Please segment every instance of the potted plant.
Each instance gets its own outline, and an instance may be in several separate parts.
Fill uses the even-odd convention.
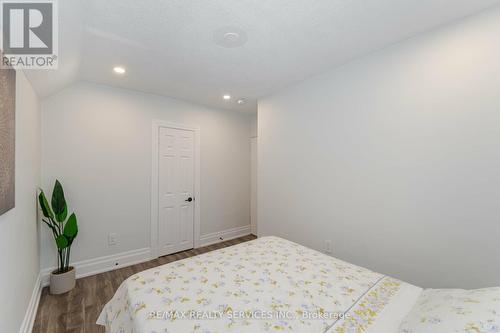
[[[78,233],[77,219],[74,213],[68,217],[68,212],[67,205],[64,194],[63,188],[60,182],[56,180],[53,191],[50,206],[43,190],[40,189],[39,200],[40,205],[44,218],[41,219],[50,229],[54,238],[58,253],[58,268],[51,273],[50,278],[50,294],[62,294],[74,288],[75,284],[75,268],[70,266],[70,253],[72,244]]]

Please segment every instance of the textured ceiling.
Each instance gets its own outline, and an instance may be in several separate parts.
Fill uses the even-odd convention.
[[[45,97],[78,80],[85,80],[178,98],[209,106],[250,112],[256,109],[256,100],[290,84],[344,63],[354,58],[500,3],[500,0],[246,0],[84,0],[59,0],[60,64],[58,71],[31,71],[27,74],[40,95]],[[237,27],[246,33],[247,43],[240,47],[226,49],[214,43],[214,33],[225,26]],[[120,77],[111,72],[114,65],[123,65],[127,70],[126,75]],[[249,102],[243,106],[236,105],[235,98],[245,97]],[[235,97],[229,102],[223,101],[221,97],[225,92]]]

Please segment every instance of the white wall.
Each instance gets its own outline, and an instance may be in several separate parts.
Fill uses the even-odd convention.
[[[481,287],[500,284],[499,246],[500,216],[500,8],[399,44],[292,87],[259,102],[259,235],[279,235],[321,250],[327,238],[333,241],[334,256],[427,287]]]
[[[18,71],[16,81],[16,207],[0,217],[0,242],[1,246],[0,263],[2,270],[0,277],[0,332],[18,332],[26,312],[39,273],[38,236],[36,195],[40,180],[40,107],[38,98],[22,72]]]
[[[79,219],[79,235],[72,250],[72,261],[79,261],[149,247],[150,243],[151,142],[152,120],[158,119],[176,123],[199,127],[201,134],[201,235],[249,225],[250,179],[250,158],[249,137],[251,116],[236,112],[215,110],[164,97],[88,83],[78,83],[42,102],[42,179],[44,188],[51,190],[55,179],[60,179],[64,185],[71,211],[75,210]],[[42,267],[49,267],[55,264],[54,245],[47,232],[43,238]],[[118,245],[108,246],[108,235],[111,231],[118,234]]]

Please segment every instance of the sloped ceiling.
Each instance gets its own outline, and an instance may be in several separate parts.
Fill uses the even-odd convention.
[[[83,80],[178,98],[213,107],[250,112],[256,110],[256,100],[290,84],[344,63],[354,58],[500,3],[500,0],[318,0],[311,1],[297,0],[148,0],[65,0],[59,2],[59,69],[55,71],[27,71],[27,75],[41,97],[49,96],[75,81]],[[239,47],[223,47],[214,42],[214,34],[221,29],[237,31],[246,36],[247,42]],[[116,64],[127,68],[126,75],[118,76],[111,71]],[[244,97],[248,103],[239,106],[235,101]],[[222,99],[222,94],[229,94],[233,97],[229,102]]]

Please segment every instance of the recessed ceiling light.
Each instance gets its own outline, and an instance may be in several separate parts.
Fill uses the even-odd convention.
[[[240,105],[242,105],[246,103],[246,100],[243,98],[241,98],[237,100],[237,104]]]
[[[226,100],[230,100],[231,98],[231,96],[227,94],[225,95],[223,95],[223,99]]]
[[[243,45],[247,42],[247,36],[244,30],[235,27],[227,26],[219,29],[214,32],[214,42],[220,46],[228,48],[232,48],[239,47]]]
[[[113,71],[118,74],[125,74],[126,71],[124,67],[117,66],[113,68]]]

